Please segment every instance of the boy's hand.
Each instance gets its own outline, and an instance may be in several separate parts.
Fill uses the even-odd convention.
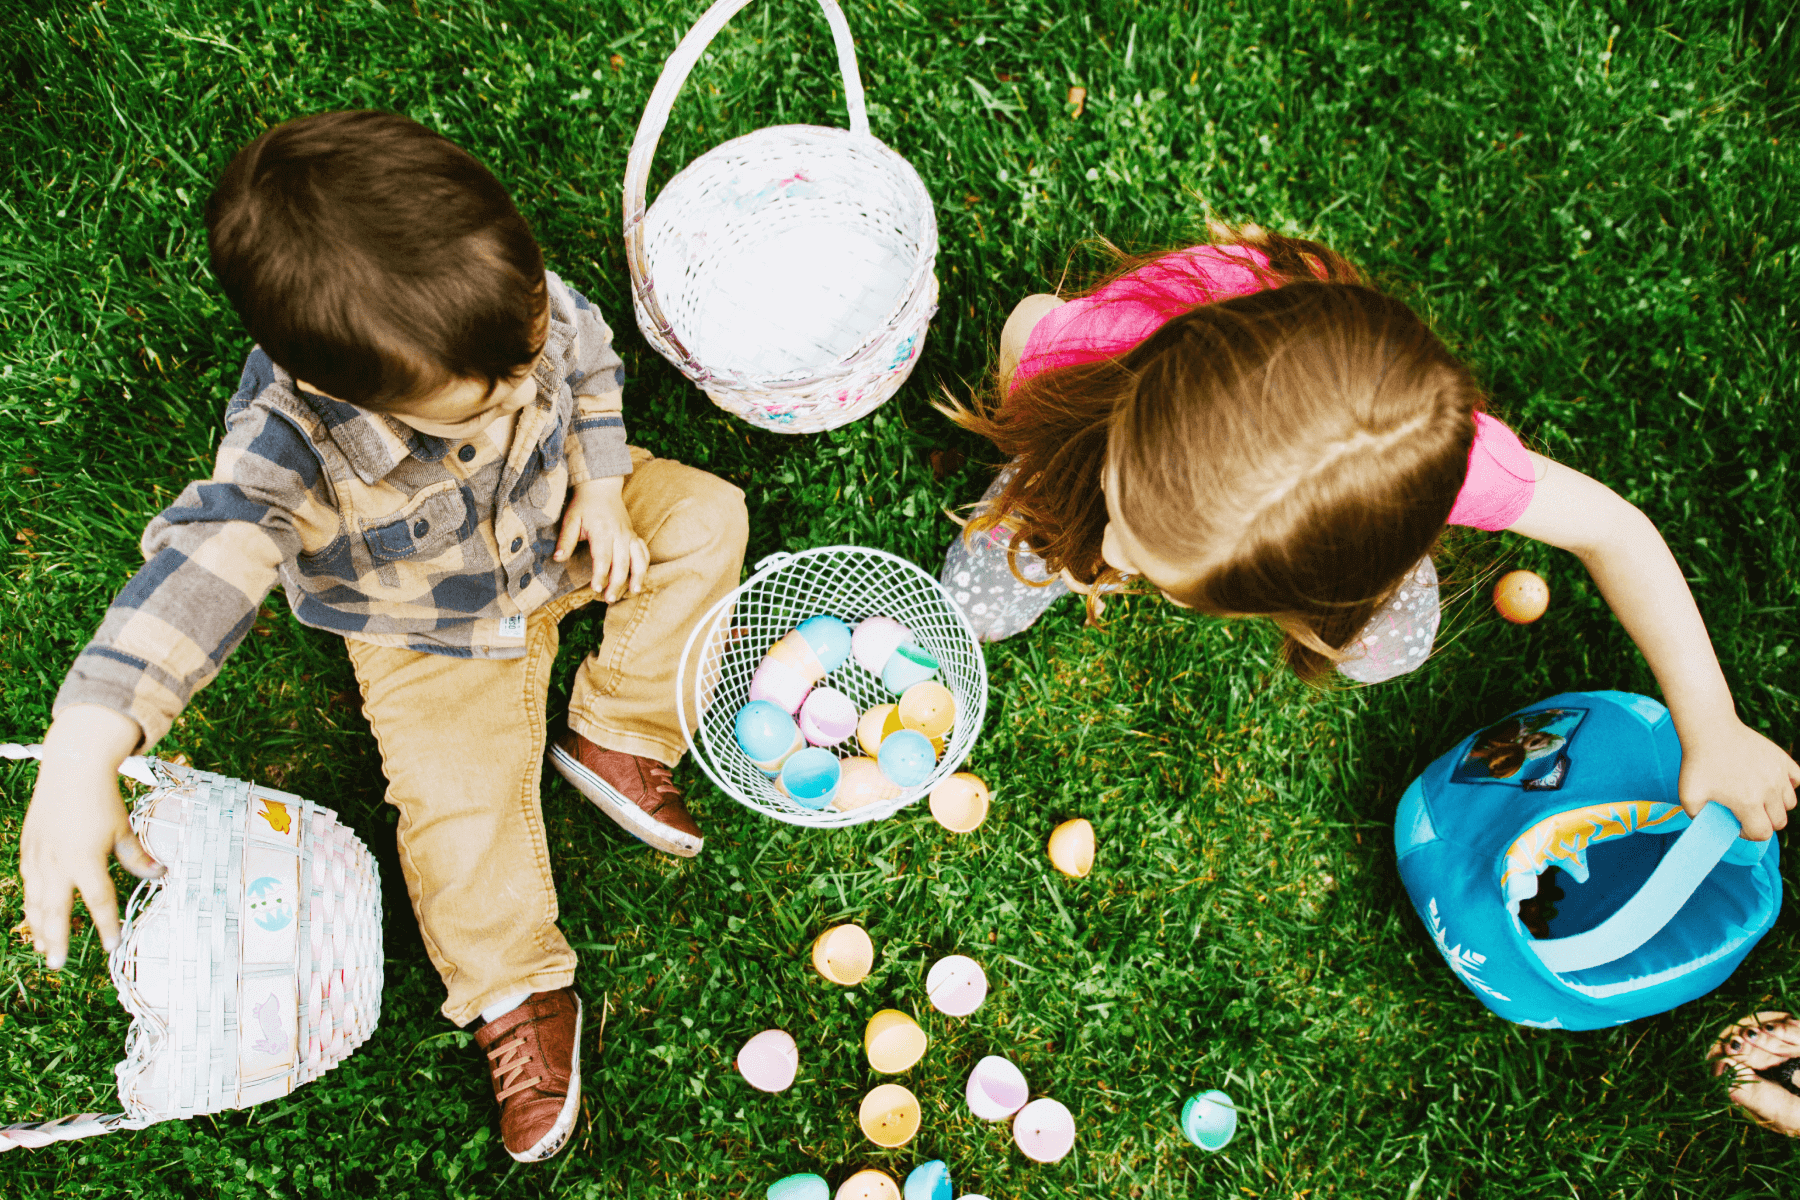
[[[60,969],[67,960],[73,892],[78,888],[108,952],[117,944],[120,928],[117,894],[107,867],[108,856],[116,855],[123,866],[139,878],[155,878],[165,871],[144,850],[129,825],[118,788],[117,767],[140,740],[140,731],[133,719],[101,706],[75,705],[60,713],[45,736],[38,778],[21,830],[20,864],[25,890],[25,912],[36,950],[45,955],[50,969]]]
[[[1695,816],[1708,800],[1724,804],[1739,818],[1743,837],[1760,842],[1787,825],[1787,812],[1796,806],[1796,787],[1800,785],[1800,766],[1770,740],[1733,718],[1703,735],[1684,737],[1679,792],[1683,809]]]
[[[588,540],[593,560],[592,586],[610,604],[626,591],[635,595],[641,588],[649,562],[646,542],[636,536],[622,497],[623,478],[616,476],[590,480],[574,486],[563,516],[561,531],[554,556],[557,562],[565,561],[584,537]]]

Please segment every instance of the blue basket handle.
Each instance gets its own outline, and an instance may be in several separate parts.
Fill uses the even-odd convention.
[[[1548,969],[1559,974],[1587,969],[1616,960],[1640,948],[1664,928],[1722,860],[1747,865],[1759,860],[1773,841],[1747,842],[1740,838],[1741,826],[1734,814],[1723,805],[1715,802],[1706,804],[1633,897],[1598,926],[1579,934],[1561,938],[1528,940],[1528,944]]]

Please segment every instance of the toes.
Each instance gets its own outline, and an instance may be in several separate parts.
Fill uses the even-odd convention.
[[[1730,1098],[1745,1109],[1764,1127],[1789,1136],[1800,1136],[1800,1098],[1774,1083],[1757,1077],[1731,1088]]]

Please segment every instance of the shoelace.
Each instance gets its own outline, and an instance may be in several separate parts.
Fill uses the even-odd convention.
[[[648,768],[651,784],[650,790],[658,797],[653,808],[646,810],[653,815],[669,801],[661,797],[672,796],[679,800],[679,788],[673,783],[671,769],[661,764],[651,764]]]
[[[542,1082],[540,1075],[521,1080],[517,1078],[532,1060],[532,1056],[524,1053],[527,1041],[522,1032],[487,1051],[492,1073],[499,1078],[504,1087],[497,1094],[496,1100],[502,1104],[511,1096]]]

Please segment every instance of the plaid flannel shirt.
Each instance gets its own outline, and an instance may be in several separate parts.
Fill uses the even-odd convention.
[[[517,657],[524,653],[524,615],[590,581],[591,561],[585,550],[558,564],[552,557],[567,490],[573,484],[632,471],[621,410],[623,370],[607,325],[588,301],[547,272],[550,319],[536,402],[520,411],[510,445],[496,445],[482,433],[456,443],[429,436],[386,416],[297,388],[292,377],[254,348],[228,409],[212,479],[188,484],[176,501],[151,521],[140,543],[147,563],[116,596],[92,641],[78,654],[54,705],[100,704],[133,717],[152,746],[252,627],[265,595],[279,580],[300,622],[366,642],[458,657]]]

